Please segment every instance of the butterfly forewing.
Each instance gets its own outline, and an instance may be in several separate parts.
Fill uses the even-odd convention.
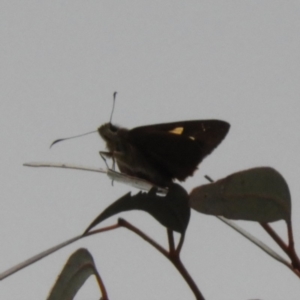
[[[229,129],[229,124],[223,121],[215,120],[205,120],[201,121],[186,121],[138,127],[133,129],[128,132],[128,141],[138,149],[145,157],[152,164],[162,173],[164,173],[171,178],[176,178],[182,180],[193,174],[196,169],[198,164],[202,161],[204,157],[213,151],[223,139],[226,135]]]
[[[197,142],[183,136],[172,135],[165,133],[155,133],[151,132],[132,143],[135,147],[141,151],[146,159],[162,173],[166,173],[171,178],[177,178],[181,181],[193,173],[201,159],[201,148]]]

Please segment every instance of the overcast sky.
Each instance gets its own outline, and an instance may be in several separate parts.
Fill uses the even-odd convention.
[[[203,162],[193,178],[189,178],[183,185],[189,192],[193,187],[206,183],[205,173],[216,180],[238,171],[257,166],[271,166],[280,172],[288,182],[292,197],[294,231],[297,250],[300,254],[300,204],[299,163],[300,135],[299,130],[300,96],[300,1],[148,1],[11,1],[2,0],[0,6],[0,24],[1,40],[0,63],[1,189],[0,272],[56,244],[81,233],[106,206],[132,189],[127,186],[115,183],[114,187],[105,175],[71,170],[26,168],[21,165],[26,162],[41,161],[71,163],[96,167],[106,167],[98,154],[106,146],[97,134],[59,144],[49,151],[50,142],[58,138],[82,133],[95,129],[109,120],[113,92],[118,91],[116,107],[113,118],[114,123],[130,128],[142,125],[193,119],[222,119],[232,124],[229,134],[217,150]],[[191,291],[170,263],[138,237],[123,228],[83,240],[66,248],[6,279],[0,285],[0,298],[8,300],[44,299],[69,255],[82,246],[92,253],[107,288],[110,299],[127,300],[138,299],[194,299]],[[249,299],[298,300],[300,293],[299,279],[292,272],[215,218],[193,212],[182,252],[182,260],[207,300],[245,300]],[[122,217],[139,227],[166,246],[166,231],[151,216],[141,212],[122,213]],[[77,300],[100,299],[95,281],[92,277],[77,296]],[[276,246],[257,224],[249,222],[238,223],[280,253]],[[274,227],[285,239],[286,229],[283,222],[276,222]],[[102,224],[114,224],[118,217],[113,217]]]

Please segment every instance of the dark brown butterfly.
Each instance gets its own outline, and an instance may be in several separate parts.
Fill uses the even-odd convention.
[[[151,125],[138,127],[130,130],[116,126],[111,123],[112,114],[111,112],[110,122],[105,124],[98,128],[98,132],[107,144],[108,152],[100,152],[101,155],[111,158],[116,162],[121,172],[125,174],[147,180],[155,185],[162,187],[169,186],[175,178],[181,181],[185,180],[188,176],[192,176],[199,163],[218,146],[228,133],[230,126],[227,122],[218,120],[203,120],[185,121],[170,123]],[[67,138],[55,140],[50,147],[61,141],[82,136],[95,132],[95,131]],[[113,109],[117,92],[113,95],[114,100]]]
[[[128,175],[144,179],[156,185],[165,187],[171,184],[175,178],[183,182],[188,176],[192,176],[199,163],[218,146],[228,133],[230,126],[227,122],[218,120],[194,120],[152,125],[138,127],[130,130],[116,126],[110,123],[103,124],[98,130],[99,134],[105,141],[107,146],[108,152],[100,152],[100,154],[113,159],[117,164],[121,172]]]

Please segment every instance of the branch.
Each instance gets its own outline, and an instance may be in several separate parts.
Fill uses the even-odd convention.
[[[299,272],[296,272],[289,262],[282,257],[269,247],[261,241],[243,229],[233,222],[223,217],[220,216],[216,217],[238,232],[257,246],[269,255],[286,266],[291,270],[300,278],[300,276]]]
[[[119,219],[119,224],[124,227],[132,231],[139,236],[145,240],[149,243],[165,256],[175,267],[179,272],[189,286],[191,290],[192,290],[197,300],[205,300],[198,287],[184,266],[181,261],[179,256],[179,252],[173,250],[173,251],[169,252],[164,249],[145,234],[137,228],[123,219]],[[171,231],[168,231],[169,239],[169,241],[173,239]],[[171,249],[172,249],[172,245],[169,245]]]
[[[295,250],[294,245],[293,239],[292,228],[291,223],[287,223],[289,236],[289,245],[286,245],[284,242],[271,227],[269,224],[265,223],[260,223],[260,224],[273,239],[286,254],[288,255],[292,262],[293,267],[298,270],[298,275],[299,277],[300,267],[300,262]]]

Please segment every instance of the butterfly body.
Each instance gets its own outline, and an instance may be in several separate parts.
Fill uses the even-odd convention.
[[[188,176],[192,176],[198,165],[202,161],[204,157],[211,153],[225,137],[229,129],[230,125],[226,122],[218,120],[195,120],[151,125],[138,127],[130,130],[116,126],[110,123],[103,124],[98,130],[99,134],[103,138],[107,145],[108,152],[101,152],[106,156],[112,158],[117,164],[122,173],[144,179],[151,182],[156,185],[164,187],[168,186],[176,179],[183,182]]]

